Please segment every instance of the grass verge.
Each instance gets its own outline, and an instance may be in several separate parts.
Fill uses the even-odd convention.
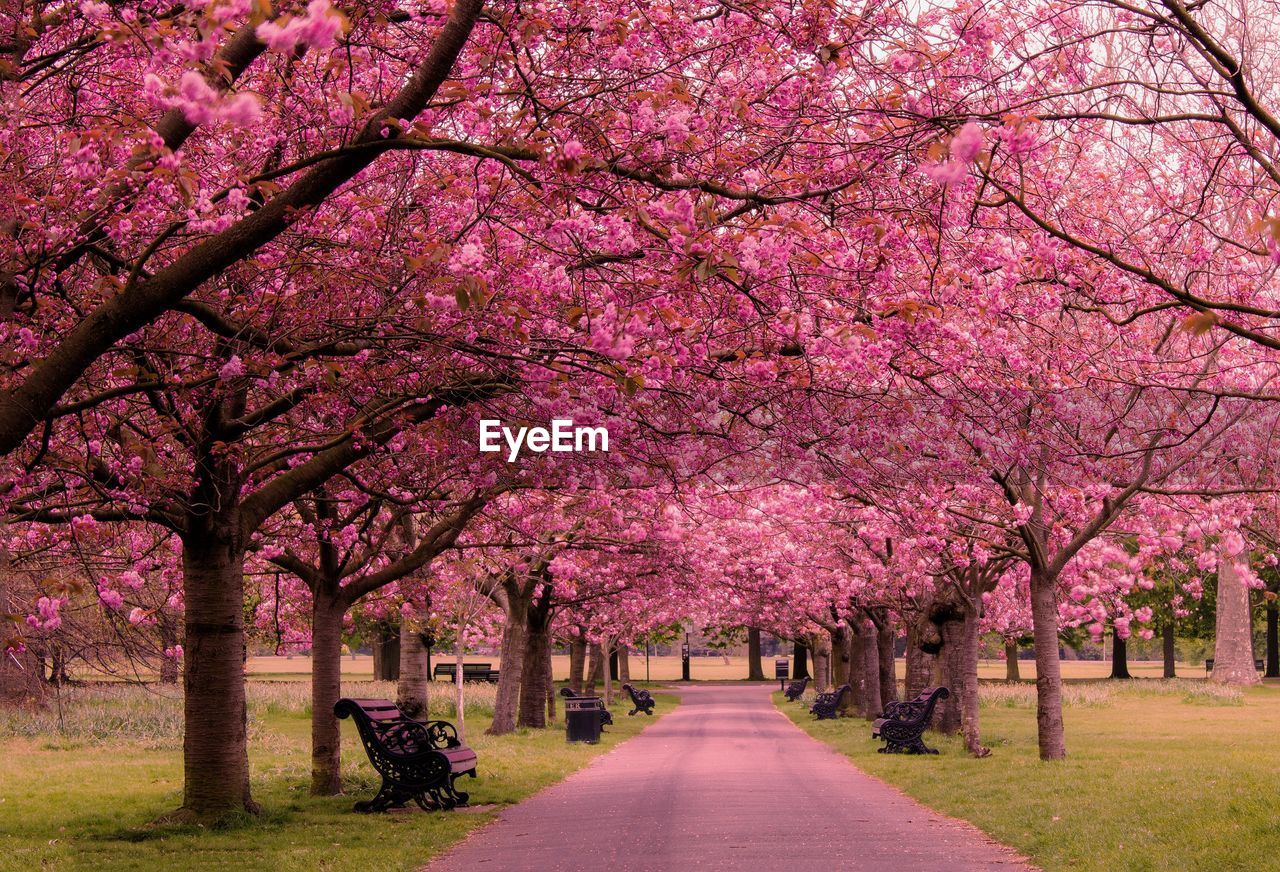
[[[281,872],[285,870],[418,869],[431,857],[492,818],[500,806],[516,802],[561,779],[653,722],[655,718],[627,717],[628,706],[618,699],[613,708],[615,722],[598,745],[567,744],[561,720],[555,728],[496,737],[482,735],[490,716],[468,709],[467,737],[479,756],[479,778],[462,782],[477,810],[427,814],[418,810],[377,815],[356,815],[350,805],[375,793],[378,782],[349,720],[343,722],[345,797],[309,797],[309,704],[302,689],[251,687],[251,759],[254,796],[266,812],[212,831],[189,826],[154,826],[148,823],[179,806],[181,795],[181,738],[172,732],[174,701],[134,688],[105,696],[89,692],[65,702],[61,730],[0,730],[0,870],[95,870],[222,870]],[[671,711],[679,698],[664,694],[656,714]],[[143,733],[141,741],[122,741],[121,733]]]
[[[1219,694],[1200,681],[1102,682],[1069,699],[1064,712],[1069,759],[1051,764],[1038,760],[1033,688],[983,687],[982,730],[993,756],[982,760],[969,758],[956,738],[927,734],[926,741],[941,752],[939,756],[879,755],[867,722],[856,718],[817,722],[802,705],[775,694],[775,705],[805,731],[847,755],[859,768],[894,784],[933,809],[968,821],[1027,855],[1045,870],[1167,870],[1280,869],[1280,817],[1276,813],[1276,764],[1270,739],[1280,728],[1280,689],[1269,686]]]

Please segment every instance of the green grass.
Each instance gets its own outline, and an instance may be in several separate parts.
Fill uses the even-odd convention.
[[[865,771],[894,784],[923,803],[946,814],[969,821],[997,839],[1020,850],[1045,870],[1167,870],[1280,869],[1280,811],[1274,738],[1280,730],[1280,687],[1263,687],[1221,695],[1198,681],[1133,681],[1079,686],[1064,712],[1069,759],[1048,764],[1037,759],[1034,687],[983,686],[982,732],[993,756],[980,760],[966,756],[957,738],[926,734],[926,742],[942,751],[939,756],[880,755],[864,719],[815,722],[804,707],[775,694],[775,704],[811,735],[834,746]]]
[[[560,779],[656,720],[628,716],[621,700],[613,707],[615,722],[599,745],[566,744],[561,720],[554,728],[494,738],[482,735],[490,719],[468,707],[467,740],[479,755],[479,778],[460,783],[480,810],[430,814],[416,810],[368,816],[351,811],[354,800],[374,794],[378,783],[349,721],[343,722],[344,772],[348,795],[331,798],[309,797],[309,715],[303,689],[251,687],[251,757],[253,794],[265,813],[215,830],[150,823],[181,804],[181,739],[173,732],[175,700],[138,699],[139,689],[113,690],[106,701],[90,691],[64,705],[63,733],[55,732],[56,713],[46,713],[42,733],[16,736],[13,721],[0,720],[0,870],[95,870],[268,870],[418,869],[432,856],[492,818],[501,805],[517,802]],[[145,739],[126,743],[117,738],[121,729],[138,730]],[[669,712],[679,700],[666,694],[657,713]]]

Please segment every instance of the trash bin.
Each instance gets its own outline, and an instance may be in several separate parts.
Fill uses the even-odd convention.
[[[567,742],[577,742],[598,743],[601,733],[601,719],[599,713],[604,707],[600,697],[584,696],[565,699],[565,714]]]
[[[775,679],[781,680],[785,680],[789,678],[789,662],[787,658],[779,658],[775,660]]]

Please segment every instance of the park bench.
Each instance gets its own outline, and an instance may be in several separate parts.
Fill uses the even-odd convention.
[[[810,680],[810,676],[805,676],[804,678],[791,681],[787,687],[785,692],[785,696],[788,701],[798,701],[803,695]]]
[[[1265,662],[1261,659],[1255,659],[1255,670],[1259,672],[1265,672]],[[1205,665],[1206,673],[1208,674],[1212,672],[1215,658],[1206,658]]]
[[[473,750],[460,743],[453,725],[444,721],[419,722],[405,716],[393,701],[382,699],[355,699],[343,698],[334,706],[336,717],[353,719],[371,763],[382,778],[381,788],[372,799],[355,803],[354,810],[360,812],[383,811],[391,807],[402,807],[411,799],[425,810],[447,810],[467,804],[469,794],[456,790],[455,782],[465,774],[475,778],[477,757]]]
[[[846,693],[852,693],[851,685],[845,684],[833,691],[818,694],[809,711],[819,719],[833,719],[837,717],[837,713],[841,700]]]
[[[498,682],[501,671],[492,669],[490,663],[463,663],[463,681],[473,681]],[[433,678],[439,678],[443,676],[447,681],[454,681],[456,676],[456,663],[436,663],[433,669]]]
[[[636,689],[630,684],[623,684],[623,689],[627,691],[631,698],[634,707],[628,714],[633,715],[642,710],[646,715],[651,715],[655,704],[649,691],[644,689]]]
[[[948,698],[951,692],[945,687],[923,690],[915,700],[889,703],[884,706],[883,717],[874,721],[872,737],[884,739],[886,746],[879,749],[879,753],[896,753],[937,754],[937,750],[927,747],[922,740],[923,731],[929,726],[938,700]]]
[[[612,716],[608,709],[604,707],[603,701],[597,700],[601,730],[605,726],[613,724]],[[560,695],[568,699],[582,698],[585,696],[576,692],[568,687],[564,687],[559,691]]]

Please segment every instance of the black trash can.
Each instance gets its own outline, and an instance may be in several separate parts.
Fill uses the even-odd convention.
[[[599,712],[604,708],[600,697],[586,696],[565,699],[565,714],[567,741],[576,742],[598,743],[601,733],[601,720]]]

